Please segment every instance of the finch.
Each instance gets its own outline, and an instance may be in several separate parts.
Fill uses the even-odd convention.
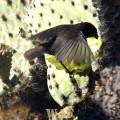
[[[68,24],[60,25],[43,31],[37,34],[33,35],[29,38],[35,46],[35,47],[27,51],[26,51],[24,55],[27,60],[31,60],[38,56],[39,55],[43,55],[44,53],[52,55],[61,63],[67,62],[69,65],[72,61],[74,65],[82,65],[87,63],[91,64],[91,63],[94,59],[93,53],[87,43],[87,38],[92,37],[96,37],[94,38],[98,39],[98,36],[96,27],[92,24],[88,22],[81,22],[83,23],[73,24],[74,25]]]
[[[87,86],[89,82],[89,78],[86,74],[82,76],[79,74],[92,64],[91,63],[94,59],[93,53],[87,43],[87,38],[89,37],[93,37],[98,38],[97,30],[93,24],[86,22],[82,22],[84,23],[80,23],[72,25],[60,25],[43,31],[37,34],[31,36],[30,39],[35,45],[35,47],[27,51],[26,51],[24,55],[27,60],[31,61],[38,56],[43,55],[44,53],[47,67],[47,83],[49,91],[51,95],[57,103],[61,106],[67,105],[72,106],[84,100],[88,92],[88,88]]]

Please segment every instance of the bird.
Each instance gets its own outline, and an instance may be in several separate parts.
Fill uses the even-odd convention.
[[[39,55],[47,54],[55,56],[55,57],[65,68],[64,64],[65,62],[69,64],[72,62],[75,66],[82,65],[87,64],[85,63],[92,64],[90,63],[94,60],[94,56],[88,44],[87,43],[87,38],[92,37],[96,37],[94,38],[98,39],[98,35],[96,27],[91,23],[87,22],[80,22],[82,23],[72,24],[65,24],[56,26],[42,31],[34,35],[33,35],[29,38],[35,46],[35,47],[30,49],[24,53],[24,57],[28,60],[32,60],[38,56]],[[66,67],[65,69],[67,69]]]
[[[83,101],[88,93],[88,90],[89,76],[87,76],[87,72],[83,72],[87,69],[86,64],[88,64],[87,66],[89,66],[94,59],[93,53],[87,43],[87,38],[92,37],[96,37],[94,38],[98,39],[98,36],[96,27],[92,24],[88,22],[81,22],[83,23],[71,24],[65,24],[56,26],[43,31],[33,35],[29,38],[35,46],[24,53],[24,57],[28,60],[33,62],[35,58],[42,57],[44,56],[45,58],[46,67],[47,71],[47,85],[50,93],[54,100],[61,106],[67,105],[69,106],[73,106],[82,101]]]

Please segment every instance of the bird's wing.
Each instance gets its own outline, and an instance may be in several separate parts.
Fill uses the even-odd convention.
[[[48,29],[46,30],[45,30],[41,32],[31,36],[29,39],[33,42],[31,43],[36,43],[34,44],[39,43],[41,45],[43,45],[47,43],[53,42],[54,42],[57,36],[56,35],[52,30],[53,29]],[[52,44],[53,43],[51,43],[51,44]]]
[[[72,37],[67,37],[63,35],[57,37],[57,38],[48,51],[48,53],[56,56],[57,60],[58,60],[63,63],[66,61],[67,63],[71,63],[73,61],[75,65],[79,65],[88,63],[90,65],[91,63],[94,59],[93,53],[92,52],[86,41],[84,36],[82,32],[79,33],[79,34],[74,37],[70,38]]]
[[[36,47],[29,50],[24,53],[24,57],[28,60],[32,60],[33,59],[39,55],[41,55],[47,51],[45,50],[49,48],[50,45],[51,47],[52,41],[53,43],[56,39],[56,34],[53,33],[51,29],[49,29],[44,31],[43,31],[37,34],[33,35],[29,38],[32,42],[32,43],[36,44]],[[50,44],[47,44],[48,43]]]
[[[31,60],[37,57],[38,56],[42,56],[45,51],[45,48],[42,46],[37,46],[29,50],[24,53],[24,57],[28,60]]]

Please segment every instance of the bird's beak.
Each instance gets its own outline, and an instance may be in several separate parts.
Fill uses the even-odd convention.
[[[94,38],[95,37],[97,40],[98,38],[98,34],[95,34]]]

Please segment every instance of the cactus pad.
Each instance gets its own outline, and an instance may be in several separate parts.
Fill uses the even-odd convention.
[[[78,74],[72,75],[68,75],[70,74],[66,72],[65,69],[60,69],[60,70],[56,68],[56,66],[52,63],[51,65],[51,63],[47,61],[48,56],[50,57],[52,56],[47,55],[46,57],[46,61],[48,68],[47,72],[48,86],[50,92],[52,96],[55,100],[57,102],[61,105],[61,106],[66,105],[72,106],[84,100],[86,95],[87,95],[88,89],[87,87],[89,79],[88,76],[81,76]],[[56,59],[56,64],[57,64],[61,65],[60,64]]]

